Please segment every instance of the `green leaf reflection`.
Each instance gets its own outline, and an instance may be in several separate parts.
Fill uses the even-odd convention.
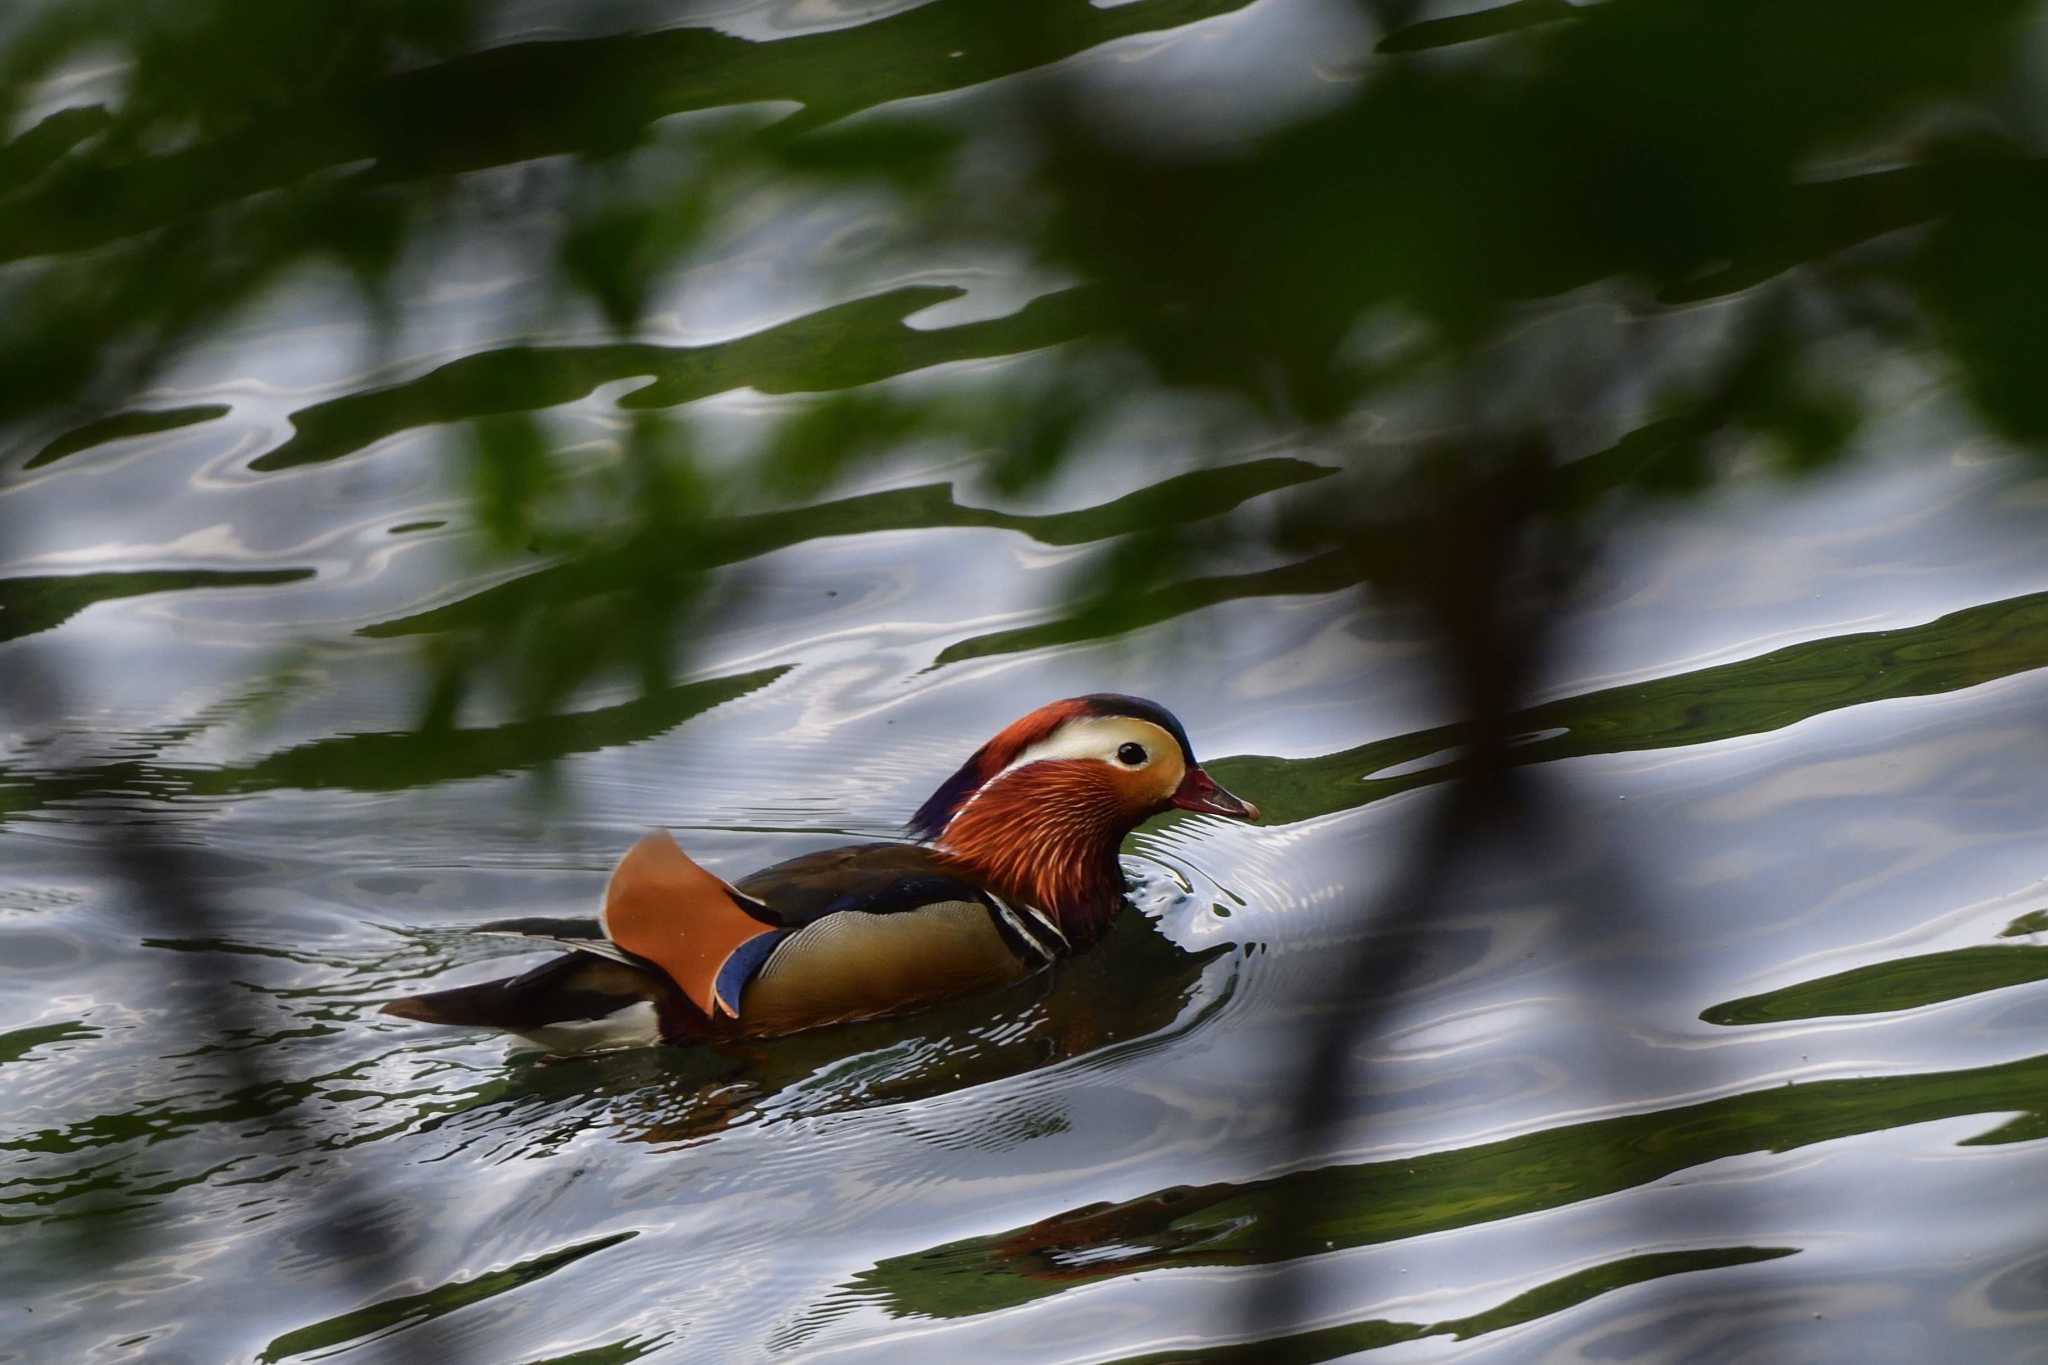
[[[855,1277],[849,1288],[895,1315],[959,1317],[995,1311],[1094,1283],[1170,1267],[1250,1265],[1399,1240],[1554,1209],[1632,1188],[1735,1155],[1790,1151],[1822,1142],[1960,1116],[2020,1112],[2041,1119],[2048,1054],[1977,1069],[1789,1084],[1655,1111],[1561,1126],[1475,1146],[1352,1165],[1333,1165],[1262,1180],[1173,1187],[1123,1201],[1082,1206],[1021,1228],[886,1258]]]
[[[165,570],[53,576],[27,576],[0,580],[0,643],[57,627],[91,605],[120,598],[193,589],[265,586],[306,580],[315,574],[309,567],[271,570],[226,571],[206,570]]]
[[[1986,945],[1902,958],[1860,967],[1764,993],[1714,1005],[1700,1013],[1703,1021],[1726,1026],[1898,1011],[1951,1000],[2048,978],[2048,947]]]
[[[258,1358],[264,1362],[277,1362],[315,1352],[384,1337],[537,1281],[587,1257],[638,1236],[631,1230],[571,1246],[464,1280],[456,1280],[421,1293],[386,1300],[283,1334],[272,1341]]]

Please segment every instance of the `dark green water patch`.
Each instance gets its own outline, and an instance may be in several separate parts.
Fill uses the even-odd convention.
[[[1575,7],[1567,0],[1516,0],[1507,4],[1463,14],[1408,24],[1384,36],[1375,47],[1382,55],[1420,51],[1495,37],[1572,17]]]
[[[1992,1146],[2037,1141],[2048,1137],[2048,1113],[2030,1112],[2018,1115],[1995,1128],[1965,1141],[1963,1146]]]
[[[192,772],[184,785],[193,794],[241,794],[286,788],[392,791],[526,770],[577,754],[626,745],[664,733],[703,712],[769,685],[791,669],[785,665],[665,688],[613,706],[557,714],[488,727],[454,728],[439,732],[363,732],[317,740],[272,754],[245,766]]]
[[[171,409],[126,411],[79,427],[56,438],[43,447],[26,465],[27,470],[43,467],[83,450],[117,440],[172,430],[220,418],[232,411],[226,404],[203,404]]]
[[[672,1337],[665,1334],[660,1336],[628,1338],[601,1346],[532,1362],[528,1365],[629,1365],[672,1341]]]
[[[1967,1115],[2018,1112],[2041,1122],[2048,1088],[2048,1054],[1977,1069],[1791,1084],[1658,1111],[1561,1126],[1482,1145],[1379,1162],[1324,1167],[1258,1181],[1172,1187],[1122,1202],[1090,1204],[1010,1232],[972,1238],[877,1262],[847,1287],[896,1315],[960,1317],[995,1311],[1102,1281],[1170,1267],[1255,1265],[1420,1236],[1571,1205],[1639,1186],[1730,1156],[1794,1150],[1822,1142]]]
[[[1726,1026],[1900,1011],[2048,978],[2048,947],[1986,945],[1914,956],[1860,967],[1764,993],[1715,1005],[1700,1013],[1703,1021]]]
[[[1690,1272],[1771,1261],[1795,1254],[1798,1249],[1736,1246],[1653,1253],[1627,1257],[1573,1273],[1530,1290],[1484,1312],[1424,1325],[1375,1318],[1253,1342],[1127,1357],[1116,1365],[1168,1365],[1172,1362],[1201,1362],[1205,1365],[1308,1365],[1403,1342],[1446,1335],[1461,1341],[1534,1321],[1627,1287]]]
[[[743,561],[811,540],[888,531],[973,527],[1016,531],[1050,545],[1076,545],[1126,535],[1170,516],[1182,524],[1219,516],[1259,496],[1330,475],[1330,468],[1291,458],[1273,457],[1236,465],[1190,471],[1098,505],[1067,512],[1033,515],[958,504],[951,483],[935,483],[858,495],[782,510],[727,518],[707,523],[700,534],[674,547],[679,563],[696,570]],[[619,579],[616,569],[601,559],[544,568],[439,608],[364,627],[358,634],[387,638],[482,625],[496,619],[513,619],[530,605],[555,597],[600,592]]]
[[[466,1280],[457,1280],[418,1294],[390,1299],[278,1336],[258,1358],[265,1362],[276,1362],[317,1351],[329,1351],[382,1338],[537,1281],[587,1257],[638,1236],[631,1230],[568,1247]]]
[[[941,650],[932,667],[978,657],[1023,652],[1118,636],[1223,602],[1251,598],[1325,593],[1355,585],[1361,578],[1356,556],[1338,550],[1303,561],[1245,574],[1196,577],[1151,590],[1102,598],[1080,611],[1042,624],[969,637]]]
[[[2035,593],[1960,610],[1922,625],[1808,641],[1750,659],[1559,699],[1518,712],[1517,729],[1530,738],[1515,750],[1519,762],[1536,763],[1586,756],[1682,747],[1774,731],[1834,710],[1882,701],[1951,692],[2048,666],[2048,593]],[[1272,820],[1287,822],[1354,808],[1380,798],[1456,777],[1465,731],[1456,725],[1423,730],[1315,758],[1233,757],[1209,765],[1221,782],[1256,799]],[[1385,777],[1373,774],[1440,755],[1443,762]]]
[[[465,356],[408,381],[315,404],[292,414],[293,436],[250,463],[256,471],[273,471],[336,460],[403,430],[490,415],[535,410],[581,400],[605,383],[644,376],[652,381],[621,400],[627,408],[669,407],[746,386],[771,395],[850,388],[948,362],[1018,354],[1070,340],[1087,330],[1091,315],[1088,290],[1075,288],[1039,297],[1012,315],[953,326],[919,330],[904,322],[912,314],[966,294],[957,286],[906,286],[830,307],[730,341],[698,346],[667,346],[639,343],[507,347]]]
[[[1798,644],[1749,660],[1560,699],[1520,712],[1522,763],[1684,746],[1776,730],[1840,708],[1966,688],[2048,665],[2048,594],[2034,594],[1962,610],[1918,626]],[[403,732],[346,735],[303,745],[237,768],[198,770],[125,762],[48,777],[23,773],[0,774],[0,811],[28,809],[105,790],[238,795],[291,785],[380,791],[517,770],[566,756],[651,737],[708,707],[773,680],[778,669],[689,684],[615,706],[432,736]],[[1320,476],[1320,466],[1273,459],[1225,470],[1199,471],[1081,512],[1029,517],[957,506],[944,484],[740,519],[699,553],[732,557],[815,536],[955,517],[960,524],[1009,526],[1056,544],[1139,525],[1162,505],[1211,498],[1219,510],[1263,490]],[[1457,775],[1462,729],[1446,725],[1310,758],[1231,756],[1209,765],[1223,782],[1257,799],[1272,820],[1285,823],[1345,810]],[[370,627],[364,634],[397,635],[476,624],[518,606],[521,595],[549,588],[544,570],[445,607]],[[163,575],[97,575],[80,578],[0,581],[0,607],[12,586],[29,582],[56,598],[63,614],[48,621],[49,597],[41,601],[49,625],[96,599],[79,588],[110,577],[130,593],[190,585],[190,579]],[[1295,565],[1260,582],[1309,590],[1329,568]],[[1385,777],[1374,774],[1441,755],[1444,761]]]
[[[127,597],[202,588],[224,588],[266,586],[301,581],[314,576],[311,568],[248,571],[172,570],[104,573],[0,579],[0,643],[55,628],[95,603]]]
[[[97,1030],[76,1019],[52,1024],[34,1026],[0,1033],[0,1064],[18,1062],[29,1056],[35,1049],[63,1041],[92,1039],[100,1036]]]
[[[108,128],[113,120],[108,108],[95,104],[62,109],[48,115],[0,148],[0,186],[14,187],[24,185],[54,165],[67,151]]]
[[[2037,159],[1905,166],[1858,175],[1827,178],[1790,186],[1780,222],[1744,253],[1658,291],[1661,303],[1682,304],[1729,295],[1799,266],[1900,229],[1949,217],[1969,203],[2038,181],[2047,165]]]
[[[619,704],[484,727],[344,734],[289,748],[245,764],[212,769],[129,758],[49,772],[0,770],[0,819],[117,792],[167,803],[194,796],[242,796],[284,788],[388,791],[533,769],[566,757],[653,738],[716,706],[770,684],[791,668],[786,665],[668,687]],[[151,744],[173,744],[193,728],[179,725],[136,737]]]
[[[1522,763],[1684,746],[1776,730],[1840,708],[1966,688],[2048,665],[2048,594],[2032,594],[1963,610],[1919,626],[1812,641],[1739,662],[1560,699],[1520,712]],[[299,785],[381,791],[527,768],[560,757],[652,737],[697,712],[780,676],[772,669],[734,679],[688,684],[611,707],[434,736],[403,732],[345,735],[304,745],[240,767],[202,771],[126,761],[54,776],[0,772],[0,813],[108,790],[235,795]],[[1189,474],[1092,509],[1033,518],[958,506],[944,484],[739,519],[697,553],[733,557],[815,536],[958,518],[958,524],[1009,526],[1055,544],[1112,534],[1156,514],[1158,506],[1211,500],[1218,508],[1325,472],[1302,461],[1275,460]],[[1222,781],[1256,799],[1274,822],[1291,822],[1348,809],[1457,775],[1462,729],[1445,725],[1326,755],[1294,759],[1252,755],[1223,758],[1209,765]],[[369,627],[364,634],[401,635],[482,623],[495,612],[516,610],[522,595],[552,589],[544,570],[445,607]],[[157,575],[96,575],[78,579],[14,580],[78,598],[61,602],[66,616],[93,599],[77,585],[113,577],[132,593],[185,585]],[[1307,590],[1330,569],[1296,564],[1261,582]],[[1385,777],[1374,774],[1441,755],[1444,761]],[[0,607],[11,584],[0,580]]]

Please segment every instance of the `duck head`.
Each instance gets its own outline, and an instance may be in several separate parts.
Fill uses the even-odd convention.
[[[1118,694],[1096,694],[1049,703],[1017,720],[984,745],[926,801],[909,824],[912,834],[930,840],[1001,894],[1015,896],[1054,915],[1075,946],[1094,941],[1121,903],[1124,886],[1116,854],[1124,836],[1149,817],[1176,808],[1250,821],[1260,818],[1257,807],[1222,788],[1198,765],[1181,722],[1157,703]]]

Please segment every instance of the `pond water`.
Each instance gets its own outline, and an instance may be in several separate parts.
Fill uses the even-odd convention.
[[[619,459],[625,396],[683,407],[721,452],[811,392],[869,380],[960,387],[1070,334],[1057,287],[999,263],[862,256],[873,205],[826,201],[760,218],[673,290],[649,348],[608,348],[598,328],[512,358],[527,299],[480,248],[404,309],[405,346],[375,360],[323,281],[301,281],[162,381],[140,419],[7,451],[9,558],[0,567],[0,689],[60,678],[53,723],[0,738],[0,1361],[1021,1361],[1425,1359],[1986,1360],[2036,1358],[2048,1314],[2048,858],[2039,833],[2048,798],[2048,482],[1962,438],[1938,387],[1902,387],[1863,459],[1795,486],[1744,479],[1619,531],[1556,624],[1562,648],[1525,723],[1529,780],[1571,832],[1542,859],[1477,857],[1458,869],[1395,1008],[1355,1049],[1337,1124],[1305,1159],[1286,1140],[1299,1041],[1348,994],[1328,965],[1371,933],[1441,791],[1453,717],[1406,617],[1313,569],[1251,559],[1112,640],[1062,626],[1060,598],[1111,542],[1174,506],[1253,516],[1315,494],[1326,468],[1284,447],[1197,459],[1187,413],[1137,413],[1066,477],[1023,498],[985,487],[957,452],[907,451],[815,507],[754,507],[733,523],[722,589],[747,596],[691,643],[688,675],[649,695],[625,680],[542,722],[475,707],[449,744],[415,745],[421,643],[541,564],[481,567],[446,427],[512,384],[583,468]],[[1125,845],[1136,907],[1096,951],[1014,991],[917,1016],[718,1051],[643,1051],[543,1064],[492,1039],[378,1016],[391,995],[498,975],[532,958],[464,927],[505,915],[585,912],[619,852],[654,825],[729,874],[854,837],[886,836],[984,737],[1045,699],[1113,688],[1172,706],[1218,779],[1265,807],[1267,822],[1158,821]],[[1361,41],[1321,5],[1150,2],[1093,11],[1068,63],[1089,80],[1210,82],[1251,126],[1312,102]],[[200,937],[127,875],[96,831],[137,811],[173,830],[215,914]],[[744,39],[824,43],[948,8],[734,3],[716,22]],[[1244,1342],[1283,1262],[1301,1278],[1300,1319],[1286,1341]]]

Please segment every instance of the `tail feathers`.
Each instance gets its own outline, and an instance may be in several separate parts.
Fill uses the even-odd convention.
[[[542,917],[536,916],[495,920],[476,926],[473,932],[511,934],[562,940],[604,939],[603,929],[595,917]]]
[[[486,922],[470,932],[513,936],[606,958],[632,966],[644,965],[642,960],[611,942],[596,919],[530,917]]]
[[[385,1014],[434,1024],[487,1027],[543,1039],[559,1026],[574,1030],[632,1011],[636,1041],[657,1041],[661,1030],[655,1025],[653,1038],[637,1039],[644,1020],[660,1016],[664,983],[644,969],[581,952],[571,952],[515,977],[391,1000],[380,1008]]]

